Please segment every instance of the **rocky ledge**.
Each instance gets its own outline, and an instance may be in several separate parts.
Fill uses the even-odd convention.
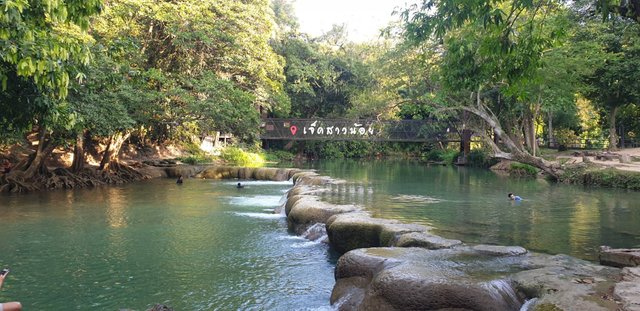
[[[514,246],[472,245],[431,234],[430,227],[371,217],[362,207],[350,205],[336,205],[322,202],[318,195],[327,190],[330,184],[344,182],[310,172],[298,172],[293,175],[294,188],[289,192],[285,210],[290,228],[299,234],[307,234],[311,229],[325,228],[331,248],[342,254],[336,266],[336,281],[331,298],[332,305],[340,310],[615,310],[640,311],[640,268],[623,268],[609,267],[562,255],[553,256],[528,252],[525,248]],[[312,239],[320,238],[316,231]]]

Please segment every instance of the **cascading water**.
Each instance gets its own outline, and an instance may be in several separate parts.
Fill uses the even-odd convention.
[[[502,301],[509,307],[509,310],[522,310],[522,303],[515,292],[512,285],[510,281],[505,279],[500,279],[498,280],[493,280],[484,284],[483,285],[493,297],[495,300]]]
[[[316,223],[307,229],[302,235],[305,238],[312,241],[323,242],[328,242],[328,237],[325,224],[321,223]]]
[[[525,302],[522,306],[519,311],[528,311],[533,310],[533,309],[537,302],[538,298],[534,298],[530,299],[525,301]]]

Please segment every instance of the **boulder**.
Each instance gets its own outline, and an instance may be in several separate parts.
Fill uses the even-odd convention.
[[[619,276],[620,269],[601,266],[579,259],[564,255],[558,255],[554,256],[541,254],[531,254],[521,257],[526,259],[521,264],[528,269],[511,275],[511,279],[515,282],[517,290],[529,298],[537,297],[538,298],[533,310],[617,310],[618,306],[610,295],[610,290]]]
[[[493,256],[518,256],[526,254],[527,250],[525,248],[518,246],[508,246],[486,245],[477,245],[472,248],[482,254],[485,254]]]
[[[607,246],[601,246],[599,254],[599,260],[601,264],[610,266],[619,267],[633,267],[640,266],[640,249],[614,249]]]
[[[289,199],[295,203],[289,205],[287,201],[286,210],[287,218],[290,228],[299,234],[303,232],[309,227],[317,223],[326,223],[331,216],[339,214],[357,211],[359,208],[353,205],[335,205],[319,201],[316,197],[310,196],[295,196]]]
[[[186,178],[194,176],[198,174],[202,167],[187,165],[179,165],[177,166],[173,166],[164,168],[167,177],[172,178],[176,178],[180,176],[182,176]]]
[[[429,249],[435,249],[450,248],[457,245],[461,245],[463,243],[461,241],[457,240],[446,239],[439,236],[433,235],[427,233],[417,232],[412,232],[410,233],[402,234],[398,239],[394,246],[403,247],[419,247]]]
[[[239,168],[235,167],[224,167],[221,166],[217,167],[210,167],[201,172],[197,177],[208,179],[234,179],[238,177]]]
[[[398,221],[385,219],[373,218],[365,213],[347,213],[333,216],[326,222],[329,240],[333,248],[341,254],[354,249],[368,247],[390,246],[394,245],[400,235],[413,232],[425,232],[428,227],[414,224],[404,224]]]
[[[640,267],[630,268],[628,267],[623,269],[621,274],[622,278],[622,281],[616,284],[613,292],[614,298],[620,300],[623,306],[623,310],[630,311],[640,311]]]
[[[371,248],[353,250],[343,255],[338,261],[335,274],[336,280],[330,303],[342,310],[518,310],[522,302],[514,293],[508,281],[487,282],[480,279],[475,279],[466,269],[470,266],[461,262],[467,253],[474,251],[468,248],[457,250],[441,250],[437,251],[418,248]]]

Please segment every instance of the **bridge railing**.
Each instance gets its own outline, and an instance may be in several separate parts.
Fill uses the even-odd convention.
[[[452,138],[452,132],[448,124],[430,119],[424,120],[409,120],[389,121],[367,120],[321,119],[263,119],[261,139],[270,140],[353,140],[386,141],[420,142],[429,141],[446,141],[457,140]]]

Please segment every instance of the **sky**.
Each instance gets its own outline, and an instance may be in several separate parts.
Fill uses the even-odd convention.
[[[349,40],[357,42],[361,42],[371,40],[375,40],[379,35],[379,29],[385,27],[389,22],[399,17],[391,15],[396,7],[404,8],[407,3],[413,3],[416,1],[410,0],[295,0],[294,4],[296,12],[300,25],[301,32],[317,36],[331,29],[333,24],[347,24]]]

